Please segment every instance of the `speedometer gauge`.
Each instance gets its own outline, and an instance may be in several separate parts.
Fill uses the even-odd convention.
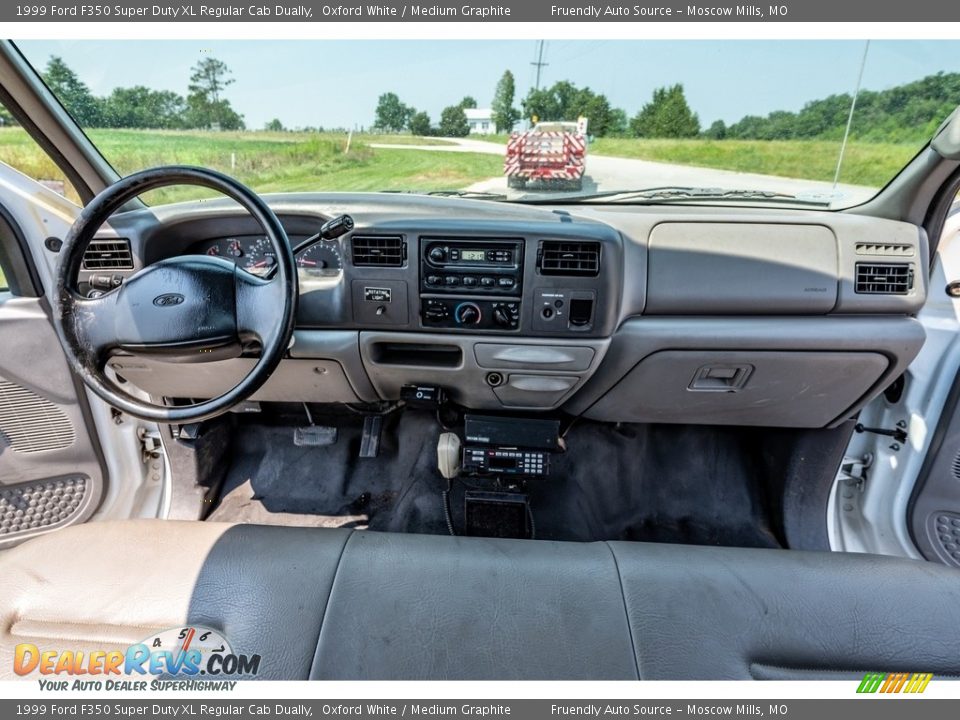
[[[335,241],[325,241],[321,240],[313,244],[298,254],[296,259],[299,275],[304,280],[337,277],[343,272],[342,256],[339,243]]]
[[[249,272],[262,277],[268,275],[277,263],[276,256],[272,243],[265,237],[259,237],[248,248],[243,256],[238,258],[238,262]]]

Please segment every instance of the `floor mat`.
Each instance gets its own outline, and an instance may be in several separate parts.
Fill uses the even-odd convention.
[[[735,428],[604,424],[580,421],[566,434],[567,452],[553,456],[551,477],[527,482],[538,538],[581,541],[618,539],[753,547],[775,547],[781,545],[771,527],[767,483],[756,459],[762,450],[762,434]],[[243,422],[237,429],[233,464],[211,519],[279,524],[359,527],[391,532],[447,533],[441,494],[447,483],[436,470],[436,443],[441,430],[431,413],[407,411],[386,416],[379,457],[359,459],[362,417],[317,418],[317,423],[337,424],[340,439],[332,446],[300,447],[293,443],[293,426]],[[454,528],[463,528],[463,494],[466,487],[486,486],[479,480],[456,481],[451,499]]]

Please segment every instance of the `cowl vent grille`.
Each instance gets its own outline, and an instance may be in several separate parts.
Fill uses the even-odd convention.
[[[128,239],[120,239],[98,240],[94,239],[89,244],[84,253],[83,260],[83,269],[88,270],[133,270],[133,262]]]
[[[387,267],[402,267],[406,256],[406,246],[401,236],[378,236],[368,235],[362,236],[354,235],[352,239],[352,254],[354,266]]]
[[[579,242],[543,241],[538,265],[541,275],[564,276],[597,276],[599,272],[600,244],[595,242]]]
[[[913,287],[913,270],[909,264],[856,263],[855,293],[864,294],[877,294],[906,295]]]
[[[915,250],[913,246],[909,244],[889,243],[856,243],[856,254],[861,255],[910,257],[914,256]]]

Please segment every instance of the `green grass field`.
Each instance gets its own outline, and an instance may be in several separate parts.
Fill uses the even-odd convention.
[[[502,172],[502,161],[494,156],[469,153],[420,153],[407,150],[370,148],[368,143],[421,144],[425,140],[408,136],[379,135],[354,136],[348,153],[345,134],[265,132],[220,133],[184,131],[92,130],[88,132],[94,143],[121,174],[163,164],[187,164],[213,168],[231,175],[260,192],[327,190],[346,191],[408,190],[421,191],[459,189]],[[17,128],[0,128],[0,160],[35,178],[63,180],[63,175],[23,131]],[[147,202],[156,203],[206,196],[203,191],[193,188],[172,188],[151,193],[145,198]],[[442,145],[445,141],[430,138],[427,143]]]
[[[588,152],[594,154],[785,177],[829,182],[833,181],[840,145],[839,141],[805,140],[777,141],[678,139],[597,138],[590,144]],[[919,151],[922,143],[880,143],[851,140],[847,147],[840,177],[840,183],[881,188]],[[478,138],[500,144],[506,144],[508,136],[501,135]]]
[[[364,191],[393,190],[421,191],[459,189],[502,173],[502,160],[496,155],[468,153],[436,153],[399,149],[371,148],[370,144],[435,145],[450,141],[401,135],[355,135],[347,152],[347,135],[328,133],[91,130],[89,136],[122,175],[151,166],[177,163],[211,167],[232,175],[262,193],[301,190]],[[840,143],[829,141],[648,140],[600,137],[591,144],[589,153],[831,182]],[[913,144],[853,142],[849,144],[841,176],[842,183],[881,187],[905,164],[919,148]],[[35,178],[63,180],[62,174],[21,129],[0,127],[0,159]],[[174,188],[150,193],[146,202],[157,203],[205,196],[196,188]],[[504,144],[507,136],[493,136],[489,141]]]
[[[804,179],[833,182],[840,142],[813,140],[780,141],[708,140],[653,140],[600,138],[590,145],[590,152],[606,155]],[[847,145],[839,182],[881,188],[920,150],[920,144],[871,143],[851,141]]]

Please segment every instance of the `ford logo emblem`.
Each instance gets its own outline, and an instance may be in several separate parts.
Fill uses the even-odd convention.
[[[153,301],[153,305],[160,307],[166,307],[178,305],[184,302],[184,296],[177,293],[168,293],[156,297]]]

